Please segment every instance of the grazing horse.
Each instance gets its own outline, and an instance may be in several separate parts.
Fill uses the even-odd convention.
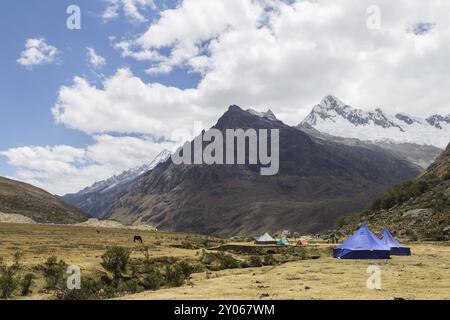
[[[136,236],[138,235],[134,236],[133,242],[135,243],[138,242],[142,244],[143,242],[143,240],[141,236]]]

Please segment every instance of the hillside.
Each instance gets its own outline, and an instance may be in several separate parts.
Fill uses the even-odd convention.
[[[0,212],[8,214],[18,214],[30,218],[39,223],[51,223],[66,224],[82,222],[88,219],[87,216],[78,209],[65,203],[57,197],[43,190],[28,184],[0,177]]]
[[[91,186],[84,189],[76,193],[64,195],[62,199],[67,203],[75,206],[84,212],[95,218],[103,218],[107,212],[114,200],[131,185],[134,180],[145,173],[154,169],[159,163],[164,162],[170,157],[170,152],[167,150],[163,150],[150,164],[146,164],[126,171],[122,173],[105,180],[97,182]]]
[[[401,183],[387,190],[384,194],[373,201],[366,212],[358,219],[361,223],[365,223],[377,228],[385,226],[389,227],[394,234],[420,240],[450,240],[450,144],[440,157],[427,169],[423,175],[415,179]],[[356,223],[351,223],[345,225],[337,230],[339,233],[348,234],[356,227]]]
[[[259,115],[252,112],[247,112],[236,106],[231,106],[214,127],[220,130],[239,128],[280,129],[280,170],[277,176],[261,176],[258,165],[175,165],[169,160],[136,180],[123,195],[115,201],[106,217],[126,224],[148,223],[164,230],[193,232],[222,235],[241,235],[256,234],[266,231],[273,232],[286,229],[307,233],[315,232],[332,227],[339,217],[350,212],[357,212],[365,208],[372,198],[394,183],[417,176],[421,172],[418,168],[386,152],[329,142],[319,143],[298,129],[286,125],[269,113]]]

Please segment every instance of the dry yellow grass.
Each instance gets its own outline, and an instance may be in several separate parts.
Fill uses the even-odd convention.
[[[351,299],[391,299],[395,298],[414,299],[450,299],[450,245],[446,243],[418,243],[412,245],[413,255],[409,257],[394,257],[387,261],[371,261],[339,260],[328,257],[323,257],[317,260],[310,260],[291,262],[274,267],[239,269],[194,274],[190,282],[182,287],[142,293],[125,297],[125,299]],[[108,246],[117,245],[133,248],[140,248],[132,242],[133,235],[139,233],[150,248],[152,257],[170,256],[196,259],[198,251],[171,247],[186,241],[201,241],[208,237],[185,234],[153,232],[139,232],[123,229],[100,229],[100,234],[92,228],[32,225],[16,225],[0,224],[0,255],[8,259],[17,249],[24,253],[23,260],[25,265],[30,266],[42,263],[48,256],[53,255],[63,259],[69,264],[76,264],[82,267],[83,272],[94,272],[100,269],[101,256]],[[381,267],[382,290],[368,290],[366,284],[368,276],[366,272],[367,266],[376,264]],[[34,295],[33,299],[46,298],[41,295]],[[140,255],[139,251],[134,256]]]
[[[339,260],[331,258],[293,262],[275,267],[268,267],[249,269],[230,270],[212,273],[208,278],[206,273],[193,275],[192,284],[179,288],[165,289],[155,292],[146,292],[126,297],[125,299],[391,299],[395,298],[414,299],[450,299],[450,246],[445,246],[434,244],[419,244],[413,246],[414,255],[410,257],[395,257],[387,261],[373,261]],[[368,290],[366,283],[368,276],[366,272],[368,266],[373,264],[381,266],[382,290]]]
[[[30,225],[0,224],[0,257],[4,257],[7,262],[17,250],[23,254],[23,264],[30,266],[42,263],[50,256],[54,255],[69,264],[79,265],[83,270],[92,271],[100,268],[101,256],[107,248],[116,245],[136,249],[132,257],[144,256],[138,249],[148,246],[150,250],[150,257],[162,257],[166,256],[179,257],[194,257],[198,251],[171,247],[186,241],[200,241],[206,239],[215,239],[210,237],[179,233],[170,233],[147,231],[140,231],[124,229],[115,229],[80,227],[55,225]],[[141,235],[144,240],[144,245],[134,244],[132,240],[134,235]]]

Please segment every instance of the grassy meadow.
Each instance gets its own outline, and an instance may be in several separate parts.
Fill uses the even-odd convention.
[[[112,278],[111,273],[102,266],[102,255],[113,245],[131,249],[130,262],[122,277],[128,281],[125,288],[130,288],[129,283],[137,273],[140,277],[133,287],[138,289],[122,289],[122,294],[112,297],[122,299],[450,299],[450,244],[445,242],[411,243],[413,255],[409,257],[394,257],[390,260],[372,261],[339,260],[331,258],[331,245],[312,241],[307,248],[288,248],[283,252],[256,255],[243,252],[221,252],[207,249],[219,247],[231,241],[217,238],[191,234],[141,231],[122,229],[101,229],[69,226],[0,224],[0,254],[5,265],[10,265],[15,252],[21,252],[21,273],[33,273],[36,278],[31,287],[32,293],[25,296],[15,295],[12,299],[55,299],[54,293],[46,289],[41,267],[51,255],[64,260],[65,264],[80,266],[83,277]],[[381,290],[368,290],[366,284],[368,276],[366,270],[369,265],[380,265],[382,286]],[[155,290],[145,290],[146,286],[141,287],[142,279],[151,268],[162,279]],[[174,278],[170,267],[177,263],[189,270],[182,279]],[[133,244],[134,235],[141,235],[145,244]],[[155,273],[151,273],[150,282],[154,283]],[[252,246],[249,242],[236,244]]]

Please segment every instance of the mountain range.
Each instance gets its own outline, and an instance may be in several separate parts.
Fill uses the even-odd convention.
[[[394,115],[387,114],[378,108],[372,111],[365,111],[361,109],[351,107],[332,95],[327,95],[322,99],[321,103],[315,106],[307,117],[300,123],[299,127],[307,126],[330,135],[347,138],[355,138],[364,141],[371,141],[375,142],[382,141],[388,141],[398,143],[408,143],[432,146],[442,149],[446,147],[450,139],[450,114],[444,116],[435,114],[425,119],[415,117],[402,113],[398,113]]]
[[[118,195],[119,195],[137,178],[147,172],[151,171],[159,164],[168,160],[171,154],[169,150],[163,150],[152,162],[123,172],[108,179],[94,183],[93,185],[73,194],[68,194],[62,197],[64,201],[77,207],[91,216],[97,218],[101,218],[106,215],[110,206]]]
[[[377,150],[362,147],[339,144],[332,141],[317,141],[305,133],[278,120],[269,113],[261,114],[243,110],[237,106],[231,106],[213,128],[223,131],[227,129],[280,129],[280,170],[277,176],[260,176],[258,165],[174,165],[170,159],[136,179],[114,202],[106,217],[127,224],[147,223],[164,230],[194,232],[227,236],[257,234],[266,231],[274,232],[285,228],[306,233],[314,232],[331,227],[340,216],[364,209],[372,198],[394,183],[417,176],[421,171],[418,167],[381,149]]]
[[[348,106],[332,95],[327,95],[297,127],[290,127],[279,120],[271,110],[260,112],[250,109],[244,110],[237,106],[231,106],[213,128],[223,131],[227,129],[280,129],[280,173],[272,177],[259,176],[259,165],[176,165],[171,162],[169,151],[164,151],[149,164],[129,170],[62,198],[66,202],[96,218],[116,220],[125,224],[149,224],[163,230],[195,232],[228,236],[250,234],[287,229],[308,233],[322,231],[335,226],[337,221],[363,210],[378,195],[395,183],[418,176],[441,154],[444,141],[448,139],[450,116],[435,115],[425,119],[399,114],[391,116],[378,109],[368,112]]]

